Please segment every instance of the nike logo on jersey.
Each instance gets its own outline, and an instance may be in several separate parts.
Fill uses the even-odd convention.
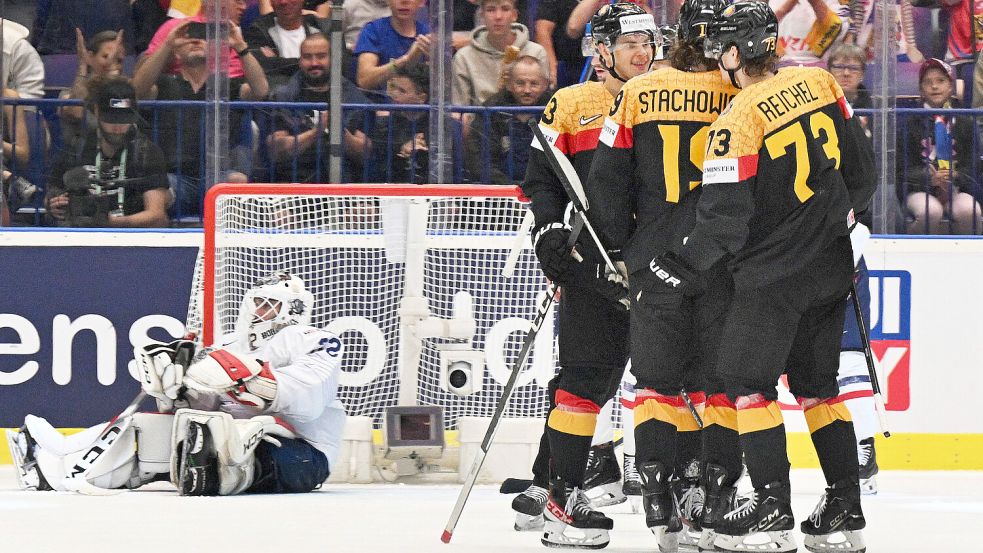
[[[585,116],[580,116],[579,123],[582,126],[587,125],[594,121],[598,119],[602,116],[601,114],[597,114],[588,118],[583,117]]]

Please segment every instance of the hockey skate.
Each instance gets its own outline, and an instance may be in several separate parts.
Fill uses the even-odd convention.
[[[663,553],[673,553],[678,551],[678,539],[681,526],[676,510],[676,505],[670,488],[668,471],[664,465],[656,461],[648,461],[639,465],[638,469],[642,485],[642,505],[646,520],[646,525],[655,536],[659,545],[659,550]]]
[[[194,420],[188,420],[187,439],[178,444],[178,457],[180,461],[178,489],[180,495],[197,496],[211,496],[218,495],[219,489],[218,462],[218,456],[210,437],[210,432],[206,423]]]
[[[514,528],[517,531],[526,531],[539,530],[543,529],[545,522],[543,513],[548,499],[548,490],[533,484],[514,498],[512,502],[512,508],[516,513]]]
[[[641,481],[635,463],[635,455],[624,454],[622,491],[627,498],[631,506],[632,513],[636,514],[641,511]]]
[[[733,510],[723,515],[715,524],[714,529],[717,535],[714,545],[720,550],[738,552],[758,552],[785,553],[794,552],[797,548],[793,533],[794,519],[791,508],[788,485],[776,481],[759,489],[755,489],[745,502]]]
[[[581,490],[554,477],[551,487],[545,511],[545,530],[540,542],[549,547],[561,547],[591,549],[600,549],[606,547],[610,541],[609,532],[613,527],[613,520],[598,511],[594,511]]]
[[[698,551],[716,551],[714,544],[716,538],[715,525],[723,515],[737,507],[736,498],[736,482],[732,485],[726,483],[730,480],[724,468],[718,465],[710,463],[705,469],[701,479],[700,489],[703,493],[704,499],[699,518],[694,521],[694,528],[699,527],[701,531],[697,546]]]
[[[827,488],[809,519],[801,523],[800,528],[804,535],[803,543],[806,549],[815,553],[841,552],[846,553],[862,553],[866,551],[861,531],[866,526],[865,519],[861,509],[860,488],[855,481],[843,480]]]
[[[586,465],[584,484],[585,495],[594,509],[622,503],[627,500],[621,485],[621,475],[618,461],[615,454],[613,444],[609,442],[591,447]]]
[[[873,437],[862,440],[858,444],[858,450],[860,489],[862,495],[875,495],[878,491],[876,479],[879,469],[876,460],[876,451]]]
[[[682,527],[679,536],[679,550],[696,551],[701,533],[700,519],[702,515],[705,494],[703,489],[699,484],[699,461],[693,460],[687,467],[683,477],[675,479],[671,482],[671,489],[679,511],[679,516]]]
[[[5,430],[9,448],[17,475],[19,487],[24,490],[47,491],[54,489],[46,480],[38,467],[35,451],[37,444],[31,436],[26,426],[16,430]]]

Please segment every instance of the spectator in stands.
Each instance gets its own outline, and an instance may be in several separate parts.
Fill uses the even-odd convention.
[[[974,59],[977,53],[983,50],[983,34],[980,30],[983,25],[983,0],[974,0],[971,5],[970,0],[942,0],[942,6],[949,14],[949,27],[947,41],[947,51],[945,57],[947,61]],[[972,38],[975,34],[976,39],[974,44]]]
[[[303,15],[311,15],[323,19],[330,17],[331,9],[331,4],[330,0],[302,0]],[[276,0],[259,0],[259,11],[261,15],[266,15],[276,11]],[[348,7],[346,4],[345,8],[347,11]]]
[[[870,52],[871,58],[876,57],[876,53],[872,51],[875,46],[875,37],[880,32],[876,25],[874,17],[874,11],[877,0],[850,0],[850,18],[849,27],[843,40],[847,44],[855,44],[862,47],[866,52]],[[918,47],[916,41],[915,20],[911,0],[900,0],[896,31],[899,35],[898,54],[898,61],[920,63],[925,59]],[[926,7],[923,2],[919,2],[920,7]]]
[[[64,149],[54,165],[48,182],[47,213],[58,226],[161,227],[168,225],[167,206],[170,200],[164,155],[160,148],[140,132],[135,124],[139,120],[135,89],[125,77],[103,76],[91,83],[90,100],[99,125],[72,147]]]
[[[103,31],[96,34],[86,41],[81,29],[76,29],[76,47],[79,63],[76,78],[71,88],[61,92],[58,98],[84,100],[88,98],[89,83],[92,78],[103,75],[117,75],[121,73],[124,54],[123,31]],[[59,107],[64,143],[70,147],[83,133],[83,125],[90,129],[95,129],[95,120],[83,106],[71,105]]]
[[[351,52],[355,50],[361,31],[369,22],[379,19],[383,19],[392,15],[388,0],[346,0],[344,4],[343,25],[343,36],[346,49]],[[457,6],[455,6],[455,16],[457,12]]]
[[[972,195],[978,187],[973,177],[977,169],[973,154],[974,143],[972,118],[947,116],[945,110],[959,106],[953,97],[954,75],[951,66],[940,60],[931,58],[923,62],[919,72],[919,84],[924,108],[941,110],[935,114],[908,118],[899,124],[897,157],[899,166],[897,181],[901,198],[908,218],[907,229],[909,233],[924,234],[968,234],[979,233],[981,229],[980,206]]]
[[[474,117],[467,141],[467,165],[473,181],[497,184],[517,184],[525,175],[529,146],[534,138],[527,122],[540,114],[541,110],[534,114],[527,112],[492,112]],[[545,105],[552,95],[547,74],[537,58],[530,56],[520,56],[507,70],[505,88],[482,104],[486,107],[501,106],[520,106],[529,107]],[[491,171],[487,178],[482,175],[485,166]]]
[[[267,145],[274,162],[274,179],[278,182],[327,182],[329,175],[329,105],[330,42],[324,34],[315,34],[305,38],[301,45],[299,65],[299,70],[286,85],[277,90],[273,99],[282,102],[324,102],[326,107],[320,110],[280,110],[275,119],[275,131],[267,138]],[[354,182],[367,144],[366,134],[358,128],[362,117],[357,113],[346,114],[342,142],[346,160],[344,179],[349,182]],[[369,102],[350,81],[342,80],[342,102],[348,104]]]
[[[304,14],[304,0],[269,0],[274,11],[256,19],[246,31],[244,35],[250,49],[265,71],[272,88],[276,88],[286,83],[293,74],[297,72],[300,44],[306,36],[321,32],[321,26],[316,15]]]
[[[429,160],[428,153],[429,119],[428,111],[400,111],[382,114],[378,117],[371,136],[373,180],[379,182],[422,184],[429,181]],[[410,63],[397,67],[388,84],[388,93],[392,103],[404,105],[424,104],[428,102],[430,87],[429,67],[421,63]]]
[[[0,87],[14,89],[21,98],[39,98],[43,97],[44,79],[44,67],[38,53],[28,41],[28,29],[22,25],[9,20],[1,20],[3,27],[3,45],[2,74],[0,74]]]
[[[136,72],[132,81],[138,98],[156,100],[206,100],[206,84],[210,73],[206,64],[206,40],[188,37],[189,20],[183,20],[173,27],[167,38]],[[168,109],[164,111],[167,115],[155,118],[158,122],[157,142],[167,154],[170,186],[180,214],[199,213],[205,187],[202,135],[203,110],[197,107],[186,109]],[[269,90],[266,77],[261,66],[247,46],[240,28],[232,24],[229,33],[229,44],[232,49],[240,52],[245,76],[229,78],[229,100],[264,100]],[[230,143],[235,143],[241,127],[241,112],[233,111],[230,115]],[[246,182],[248,176],[227,166],[224,182]],[[180,69],[177,75],[164,73],[164,67],[178,60]]]
[[[132,7],[132,14],[134,25],[134,32],[133,39],[134,53],[139,54],[145,51],[151,42],[156,31],[168,20],[167,9],[159,0],[134,0]]]
[[[35,20],[31,34],[31,42],[40,54],[45,55],[50,54],[75,53],[76,37],[76,29],[80,29],[85,36],[94,36],[103,31],[115,31],[122,30],[127,40],[131,39],[133,35],[132,0],[38,0]]]
[[[383,88],[397,69],[409,63],[421,61],[429,56],[431,45],[430,29],[427,24],[416,20],[416,13],[423,4],[423,0],[388,0],[392,15],[369,22],[361,31],[354,52],[357,59],[357,83],[361,89],[377,91],[381,94],[374,99],[382,99]]]
[[[866,55],[865,50],[856,44],[840,43],[830,49],[827,64],[828,69],[841,87],[846,98],[854,109],[871,109],[873,106],[870,94],[863,83],[866,65]],[[859,120],[869,138],[871,134],[867,117],[861,116]]]
[[[162,24],[153,37],[146,50],[138,60],[134,72],[161,46],[175,26],[186,19],[197,23],[214,24],[210,19],[215,7],[214,2],[225,2],[230,24],[238,25],[246,4],[246,0],[203,0],[197,16],[171,19]],[[230,47],[227,70],[229,78],[245,76],[239,54]],[[181,65],[176,61],[166,68],[167,73],[178,74]],[[172,11],[174,6],[172,2]]]
[[[769,5],[774,11],[779,22],[778,41],[778,52],[782,59],[782,65],[819,65],[826,54],[833,45],[843,40],[848,30],[851,7],[836,0],[769,0]]]
[[[529,40],[529,32],[526,26],[516,22],[517,14],[513,0],[481,0],[480,11],[485,24],[476,28],[472,34],[471,44],[458,51],[453,57],[453,75],[452,102],[459,105],[479,105],[500,90],[500,77],[504,69],[503,61],[509,63],[524,55],[533,56],[540,61],[545,70],[550,71],[547,53],[542,46]]]
[[[27,169],[30,155],[30,143],[26,123],[24,107],[5,104],[3,108],[4,125],[2,146],[3,150],[2,197],[8,199],[8,203],[15,209],[32,201],[37,191],[37,187],[23,176]],[[3,89],[3,97],[15,99],[19,97],[15,90],[9,89]]]
[[[546,51],[551,72],[550,81],[557,89],[579,82],[585,61],[582,51],[580,36],[569,37],[566,32],[567,24],[571,14],[578,4],[578,0],[542,0],[538,6],[535,24],[535,39]]]

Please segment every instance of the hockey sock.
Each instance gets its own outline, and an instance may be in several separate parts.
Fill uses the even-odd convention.
[[[741,446],[753,486],[756,490],[776,481],[784,484],[788,483],[790,464],[787,457],[787,446],[785,429],[781,412],[776,401],[766,399],[761,393],[748,396],[739,396],[736,401],[738,426]],[[850,448],[851,453],[856,448]]]
[[[733,402],[724,393],[710,395],[707,399],[703,417],[704,427],[700,433],[703,445],[703,457],[706,462],[718,465],[724,468],[730,478],[736,481],[742,470],[742,456],[737,425],[737,410]],[[727,482],[728,486],[734,482]]]
[[[873,437],[879,431],[879,424],[877,420],[873,397],[872,387],[864,353],[856,351],[841,351],[840,356],[840,363],[838,372],[839,400],[845,402],[851,416],[858,441]]]
[[[824,400],[812,398],[799,398],[799,403],[803,408],[806,421],[811,433],[813,443],[828,485],[849,478],[855,481],[858,476],[859,467],[856,451],[856,437],[850,417],[850,412],[843,403],[836,400]]]
[[[568,484],[579,487],[583,486],[584,474],[592,438],[595,428],[600,406],[590,400],[579,397],[563,390],[558,390],[556,394],[556,406],[549,415],[547,432],[555,472]]]
[[[682,477],[688,467],[693,460],[702,459],[701,452],[702,448],[700,432],[700,427],[687,405],[686,417],[680,417],[677,423],[676,446],[677,447],[675,473],[677,477]],[[705,395],[701,392],[689,392],[688,394],[693,407],[702,420],[705,410]]]
[[[634,411],[636,448],[636,461],[639,465],[651,461],[657,461],[667,468],[675,466],[677,429],[679,423],[686,424],[683,415],[690,416],[685,404],[679,395],[671,396],[660,394],[654,390],[645,388],[637,391]]]
[[[533,485],[546,489],[549,485],[550,469],[551,458],[549,446],[548,429],[548,424],[549,416],[555,407],[555,395],[558,389],[560,377],[558,373],[547,384],[549,402],[549,406],[542,436],[540,442],[539,450],[532,466],[533,480]]]
[[[614,399],[609,399],[602,407],[598,415],[593,437],[590,445],[594,446],[615,441],[614,440],[613,409]]]

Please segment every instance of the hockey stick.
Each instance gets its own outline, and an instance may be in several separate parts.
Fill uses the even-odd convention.
[[[96,487],[87,481],[88,473],[101,456],[110,449],[114,442],[125,432],[132,420],[132,416],[147,395],[142,389],[123,411],[109,422],[94,442],[69,471],[63,480],[63,484],[67,490],[87,495],[114,495],[122,491]]]
[[[534,215],[531,209],[527,209],[526,213],[520,226],[516,233],[516,237],[502,270],[502,276],[509,278],[513,277],[515,268],[525,242],[534,223]]]
[[[883,435],[886,439],[891,436],[886,420],[886,408],[881,391],[879,383],[871,347],[869,336],[863,316],[862,309],[855,282],[851,282],[851,289],[850,293],[863,347],[874,398],[875,408]]]
[[[558,291],[558,284],[550,282],[544,294],[538,299],[538,310],[513,366],[508,380],[505,385],[487,430],[460,492],[456,503],[441,537],[442,542],[449,543],[467,500],[496,433],[501,419],[515,387],[525,361],[553,303]]]

